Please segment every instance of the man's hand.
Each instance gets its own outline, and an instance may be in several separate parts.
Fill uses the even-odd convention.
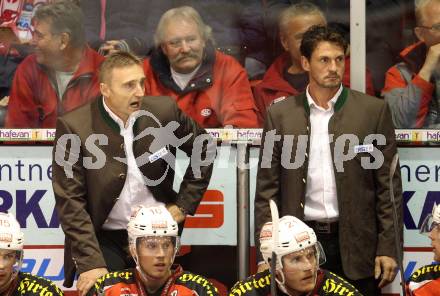
[[[379,279],[380,275],[381,276],[381,280],[378,286],[380,288],[382,288],[387,285],[393,281],[396,275],[396,271],[397,265],[396,261],[392,258],[387,256],[377,256],[375,259],[375,279]]]
[[[259,273],[264,271],[270,268],[270,266],[266,263],[260,263],[262,264],[258,264],[257,271],[257,273]]]
[[[436,45],[431,46],[428,50],[427,56],[426,57],[425,62],[420,71],[418,74],[420,77],[429,82],[431,78],[432,74],[439,65],[440,49],[440,44],[436,44]]]
[[[7,107],[9,102],[9,96],[7,96],[3,97],[0,101],[0,107]]]
[[[108,40],[110,41],[106,41],[100,48],[100,51],[104,52],[105,56],[109,55],[115,52],[118,52],[119,50],[117,46],[120,42],[119,40]]]
[[[78,291],[79,296],[85,296],[90,289],[95,283],[97,279],[108,273],[108,272],[107,268],[98,268],[90,270],[89,270],[80,274],[77,282],[76,287]]]
[[[169,204],[168,206],[167,204],[167,209],[170,213],[175,221],[179,224],[184,221],[186,216],[184,214],[176,204]]]

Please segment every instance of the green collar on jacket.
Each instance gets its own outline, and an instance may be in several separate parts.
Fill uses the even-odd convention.
[[[99,100],[98,98],[98,108],[100,112],[102,118],[106,124],[116,132],[119,134],[120,134],[120,127],[118,123],[113,120],[105,109],[104,106],[103,102],[104,98],[102,96]],[[134,134],[138,134],[136,132],[138,129],[138,120],[136,120],[133,126],[133,130]]]
[[[336,112],[340,110],[345,103],[347,99],[348,95],[348,91],[347,88],[343,87],[343,89],[334,106],[334,111]],[[310,107],[308,103],[306,92],[304,92],[303,95],[303,103],[307,114],[310,114]]]

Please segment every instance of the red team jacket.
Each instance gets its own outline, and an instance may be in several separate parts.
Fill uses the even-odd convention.
[[[145,290],[139,274],[135,269],[129,269],[121,271],[112,272],[100,278],[87,294],[87,296],[118,296],[129,295],[148,296],[148,294]],[[160,296],[219,296],[217,288],[210,283],[206,278],[183,270],[180,266],[176,266],[171,276],[160,291]],[[154,295],[159,295],[158,293]]]
[[[434,264],[426,266],[419,269],[413,273],[406,284],[407,294],[413,296],[435,296],[440,295],[440,264]]]
[[[11,284],[8,290],[3,292],[2,296],[63,296],[63,292],[52,282],[44,278],[40,277],[27,273],[19,272],[18,274]]]
[[[340,277],[326,270],[319,269],[316,284],[314,289],[308,296],[350,296],[363,296],[360,292],[348,282]],[[270,270],[267,270],[253,275],[242,281],[237,282],[230,291],[229,296],[270,296],[271,292],[271,277]],[[277,295],[285,296],[287,295],[277,288]]]
[[[99,66],[104,59],[103,57],[93,50],[87,47],[84,51],[83,58],[67,87],[65,92],[63,98],[59,98],[55,87],[56,83],[50,72],[45,66],[38,64],[35,55],[30,55],[19,65],[15,74],[11,89],[9,105],[5,123],[5,127],[10,128],[55,128],[57,116],[74,109],[94,99],[100,94],[97,71]]]

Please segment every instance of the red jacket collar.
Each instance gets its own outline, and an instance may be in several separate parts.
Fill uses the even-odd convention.
[[[401,60],[407,64],[412,72],[417,73],[419,72],[423,65],[426,57],[427,51],[427,49],[426,44],[420,41],[407,47],[403,50],[401,51],[400,56]]]
[[[298,91],[291,86],[284,78],[283,74],[285,69],[291,63],[290,56],[288,52],[284,52],[284,53],[277,57],[265,74],[261,83],[261,87],[267,89],[277,91],[281,91],[289,93],[298,93]]]

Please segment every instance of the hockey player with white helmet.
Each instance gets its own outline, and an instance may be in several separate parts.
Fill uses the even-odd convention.
[[[201,276],[185,271],[179,265],[173,265],[174,259],[179,249],[180,241],[178,234],[178,224],[164,206],[150,207],[139,206],[133,213],[127,227],[129,242],[129,251],[136,264],[136,268],[110,273],[97,280],[96,284],[92,287],[87,295],[101,295],[106,296],[125,295],[154,296],[158,295],[165,296],[169,295],[190,296],[194,295],[203,296],[217,296],[219,291],[208,280]]]
[[[28,273],[19,272],[23,261],[24,236],[19,224],[13,215],[9,213],[0,213],[0,295],[9,296],[26,296],[49,295],[60,296],[64,294],[55,284],[50,281],[43,278],[32,275]]]
[[[313,229],[294,216],[285,216],[278,220],[278,212],[275,205],[271,201],[272,221],[264,224],[260,233],[260,249],[265,263],[271,265],[273,258],[276,264],[272,264],[274,270],[266,270],[251,276],[244,280],[236,283],[230,292],[230,296],[267,296],[271,293],[272,275],[275,275],[276,284],[274,294],[295,296],[306,295],[337,295],[358,296],[362,294],[346,281],[337,275],[318,267],[326,261],[325,254],[319,242]]]
[[[440,295],[440,264],[436,263],[430,265],[424,266],[415,271],[408,280],[406,286],[407,290],[407,294],[415,296],[427,296]],[[433,207],[432,214],[429,214],[425,219],[420,228],[420,233],[428,235],[431,241],[431,246],[433,247],[434,261],[439,262],[440,260],[440,205],[434,205]]]

